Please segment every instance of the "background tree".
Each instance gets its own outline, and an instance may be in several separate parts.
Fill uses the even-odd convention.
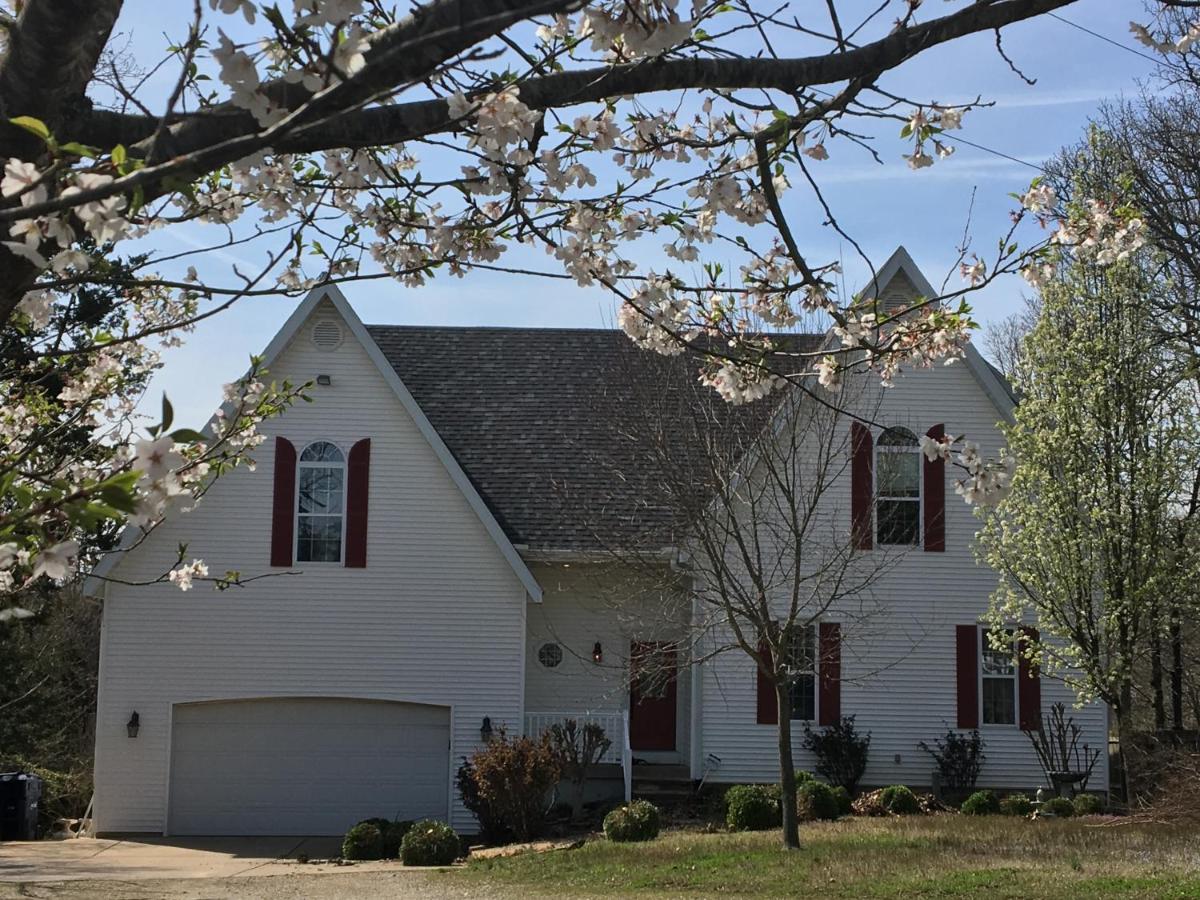
[[[1162,598],[1178,596],[1178,582],[1194,583],[1196,560],[1189,545],[1177,545],[1180,505],[1192,483],[1200,450],[1196,401],[1177,359],[1159,338],[1155,296],[1162,288],[1156,258],[1148,253],[1105,269],[1077,262],[1042,291],[1040,320],[1026,339],[1016,384],[1022,395],[1014,423],[1005,432],[1018,462],[1010,494],[987,515],[981,534],[981,557],[1000,574],[1000,585],[992,600],[992,616],[998,625],[1032,618],[1040,628],[1040,640],[1029,650],[1047,670],[1061,674],[1082,699],[1099,698],[1110,706],[1123,740],[1129,737],[1135,703],[1135,673],[1160,625]]]
[[[248,296],[300,291],[325,279],[391,276],[410,286],[471,267],[501,268],[504,250],[518,241],[543,248],[577,284],[600,284],[621,300],[621,325],[640,346],[664,353],[686,347],[702,359],[702,380],[735,403],[762,397],[782,383],[833,385],[847,367],[866,366],[889,379],[905,360],[926,364],[960,352],[972,326],[966,294],[1017,268],[1038,279],[1044,254],[1066,245],[1120,255],[1142,240],[1126,212],[1077,205],[1059,217],[1036,191],[1024,196],[992,259],[963,258],[964,287],[924,299],[889,323],[873,302],[838,294],[835,260],[812,259],[799,244],[779,199],[790,184],[806,186],[844,237],[820,190],[820,164],[864,140],[855,122],[878,119],[897,127],[909,166],[923,169],[948,152],[946,139],[973,105],[908,100],[889,81],[890,72],[929,49],[974,33],[990,33],[1068,5],[1072,0],[979,0],[932,14],[930,4],[891,0],[861,12],[835,2],[766,11],[755,4],[666,0],[433,0],[402,11],[376,0],[298,1],[289,9],[242,0],[199,2],[161,60],[129,60],[128,66],[175,75],[165,97],[155,97],[108,62],[121,0],[26,0],[5,23],[0,72],[0,158],[6,160],[0,196],[0,321],[35,330],[87,283],[120,287],[126,308],[119,331],[80,331],[70,351],[51,340],[35,346],[53,367],[69,352],[90,363],[63,391],[84,426],[103,432],[96,407],[132,396],[121,375],[146,364],[151,340],[174,340],[192,323]],[[19,457],[0,460],[0,569],[13,583],[60,571],[72,548],[56,541],[55,529],[82,516],[151,524],[165,513],[165,498],[200,492],[213,474],[248,458],[259,419],[286,404],[255,372],[230,390],[228,414],[204,435],[159,423],[153,435],[124,433],[110,465],[31,473]],[[193,255],[202,264],[224,245],[255,246],[265,264],[223,279],[207,264],[181,278],[161,274],[189,254],[156,254],[116,282],[92,248],[194,220],[222,225],[223,237]],[[32,453],[45,426],[44,393],[3,368],[0,436]],[[753,318],[783,328],[816,309],[838,327],[843,347],[785,352],[745,325]],[[1038,233],[1022,248],[1015,230],[1032,219],[1064,226]],[[637,261],[664,252],[686,272],[654,272]],[[174,580],[189,586],[205,565],[180,561]],[[776,48],[801,46],[806,56],[780,57]],[[700,265],[713,244],[722,262]]]

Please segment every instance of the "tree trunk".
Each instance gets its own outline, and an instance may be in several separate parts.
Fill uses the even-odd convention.
[[[1153,702],[1154,726],[1156,731],[1163,731],[1166,727],[1166,717],[1163,686],[1162,644],[1159,626],[1159,617],[1156,605],[1151,614],[1151,671],[1150,678]]]
[[[780,787],[783,840],[786,849],[798,849],[800,845],[798,831],[796,783],[791,741],[791,704],[788,685],[785,679],[780,679],[775,686],[778,713],[777,720],[778,747],[780,770]]]
[[[1172,658],[1170,683],[1172,726],[1176,731],[1180,731],[1184,728],[1183,649],[1183,642],[1179,608],[1177,604],[1173,604],[1170,619],[1170,637]]]

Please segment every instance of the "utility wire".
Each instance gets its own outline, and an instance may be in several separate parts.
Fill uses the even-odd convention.
[[[1062,23],[1077,29],[1093,37],[1153,63],[1157,66],[1164,64],[1166,60],[1153,57],[1136,49],[1052,12],[1047,14]]]

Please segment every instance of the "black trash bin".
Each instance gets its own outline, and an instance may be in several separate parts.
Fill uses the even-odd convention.
[[[38,836],[38,817],[43,781],[36,775],[20,772],[0,773],[0,841],[35,840]]]

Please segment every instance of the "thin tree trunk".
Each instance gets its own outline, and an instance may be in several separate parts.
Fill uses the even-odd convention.
[[[1154,726],[1156,731],[1166,730],[1166,717],[1163,686],[1162,644],[1159,623],[1159,614],[1158,605],[1154,604],[1150,612],[1151,628],[1151,644],[1150,648],[1151,662],[1150,680],[1153,700]]]
[[[800,847],[798,830],[796,784],[791,739],[791,704],[787,681],[781,678],[775,686],[778,715],[778,747],[780,770],[780,786],[783,840],[786,849],[796,849]]]
[[[1183,647],[1182,630],[1178,605],[1173,603],[1170,618],[1170,636],[1172,660],[1170,682],[1172,721],[1172,727],[1177,731],[1182,731],[1184,726]]]

